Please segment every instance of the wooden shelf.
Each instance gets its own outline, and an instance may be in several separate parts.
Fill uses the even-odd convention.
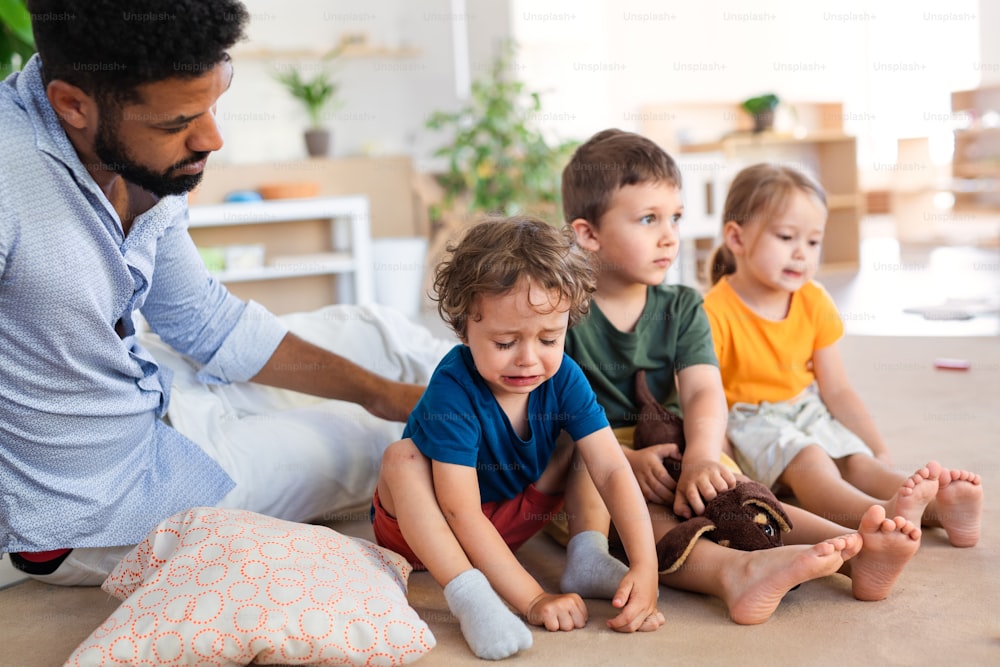
[[[352,45],[343,48],[334,56],[332,51],[320,51],[313,49],[284,49],[252,48],[234,49],[231,56],[235,59],[250,60],[323,60],[330,57],[331,62],[335,62],[339,59],[395,58],[414,58],[421,55],[421,51],[413,47],[392,48],[381,46]]]
[[[955,148],[952,164],[952,176],[956,181],[953,187],[956,208],[986,208],[995,209],[1000,203],[1000,127],[982,125],[983,118],[987,113],[1000,114],[1000,85],[991,85],[969,90],[952,92],[951,98],[953,115],[957,117],[964,116],[969,119],[969,127],[954,130]]]
[[[829,214],[823,253],[823,266],[858,266],[860,259],[860,222],[864,209],[864,199],[859,189],[856,139],[843,132],[844,110],[840,102],[783,102],[778,109],[794,109],[793,119],[786,116],[782,124],[777,117],[774,131],[752,132],[752,119],[736,102],[683,102],[642,107],[637,114],[641,132],[681,160],[686,157],[715,162],[707,154],[717,154],[724,165],[719,174],[713,176],[714,204],[706,213],[710,219],[706,229],[721,228],[721,207],[731,178],[741,168],[757,162],[775,162],[789,164],[812,174],[826,190]],[[689,173],[681,165],[681,172],[686,180]]]
[[[977,139],[981,137],[1000,136],[1000,127],[981,128],[972,128],[955,130],[955,138],[960,141]]]
[[[213,272],[213,275],[223,282],[242,282],[345,273],[355,271],[356,263],[352,255],[348,253],[316,253],[290,257],[273,258],[270,264],[262,267],[245,269],[235,269]]]
[[[374,281],[369,223],[370,214],[367,196],[349,196],[192,206],[189,211],[189,229],[197,245],[264,243],[266,257],[264,266],[223,270],[213,274],[241,298],[258,300],[277,314],[320,307],[332,302],[365,304],[374,302]],[[320,285],[309,293],[288,283],[268,286],[269,282],[317,277],[336,279],[326,284],[332,291]],[[310,229],[299,229],[298,224],[311,225]]]
[[[860,193],[855,194],[833,195],[828,195],[827,200],[827,204],[828,210],[841,209],[855,209],[860,207],[862,197]]]
[[[828,205],[828,219],[823,248],[823,266],[856,267],[860,264],[860,223],[863,212],[863,198],[859,188],[856,146],[856,138],[838,131],[819,131],[802,137],[785,134],[771,133],[749,134],[739,133],[726,136],[718,144],[734,175],[739,169],[758,162],[773,162],[787,164],[809,173],[818,180],[826,192]]]

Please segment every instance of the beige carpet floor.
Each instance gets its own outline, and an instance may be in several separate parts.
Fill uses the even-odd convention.
[[[1000,595],[1000,493],[1000,338],[850,337],[841,344],[849,372],[891,447],[898,467],[910,471],[934,457],[947,466],[968,468],[982,474],[986,491],[983,537],[976,548],[960,550],[949,546],[941,530],[926,530],[921,548],[886,601],[863,603],[852,599],[848,579],[838,575],[810,582],[789,593],[770,621],[758,626],[738,626],[729,621],[723,604],[712,598],[661,588],[660,606],[668,624],[654,634],[620,635],[603,627],[612,613],[607,602],[587,601],[591,619],[586,628],[567,634],[533,629],[534,646],[505,663],[549,667],[607,665],[661,666],[666,665],[977,665],[1000,664],[1000,617],[997,612]],[[74,648],[114,610],[117,602],[98,589],[62,589],[27,581],[0,591],[0,667],[59,666]],[[418,664],[447,666],[481,664],[467,648],[437,586],[425,572],[410,578],[410,600],[435,633],[439,645]],[[545,587],[555,590],[565,552],[543,534],[526,543],[519,555]],[[963,357],[972,363],[969,371],[934,370],[935,357]],[[370,528],[361,520],[330,525],[344,533],[370,538]]]

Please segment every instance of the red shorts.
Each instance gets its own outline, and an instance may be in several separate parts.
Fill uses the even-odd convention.
[[[515,551],[552,519],[561,507],[563,500],[563,495],[549,495],[540,491],[532,484],[523,492],[510,500],[489,502],[481,504],[483,514],[489,519],[511,550]],[[405,557],[416,571],[427,569],[412,552],[402,535],[396,518],[389,515],[381,503],[376,489],[373,500],[374,513],[373,524],[374,534],[377,544],[396,552]]]

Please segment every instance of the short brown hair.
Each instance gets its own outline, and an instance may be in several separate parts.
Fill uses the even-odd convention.
[[[780,216],[795,192],[803,192],[813,196],[826,208],[826,195],[821,185],[807,174],[792,167],[770,163],[760,163],[745,168],[738,173],[730,185],[723,210],[722,224],[732,221],[741,226],[752,220]],[[711,284],[715,284],[724,276],[734,273],[736,269],[734,256],[724,242],[713,251],[708,267]]]
[[[624,186],[650,182],[665,182],[680,188],[682,184],[680,171],[672,157],[653,141],[640,135],[616,129],[607,129],[596,134],[576,150],[562,173],[562,196],[564,219],[568,223],[581,218],[593,225],[598,225],[601,217],[607,211],[613,193]]]
[[[593,273],[587,257],[577,246],[573,232],[569,228],[558,229],[538,219],[525,216],[506,218],[489,218],[471,227],[457,243],[448,244],[446,258],[437,266],[434,283],[434,297],[440,316],[462,340],[466,338],[468,318],[475,315],[474,311],[479,295],[504,295],[529,280],[548,290],[557,290],[561,295],[560,303],[568,302],[570,326],[588,312],[590,296],[595,287]]]

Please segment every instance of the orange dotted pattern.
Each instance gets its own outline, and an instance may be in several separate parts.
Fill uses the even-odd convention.
[[[195,508],[164,520],[118,565],[101,588],[123,601],[116,611],[77,648],[64,667],[99,667],[201,665],[205,667],[253,664],[364,665],[402,665],[417,660],[435,646],[435,636],[407,602],[406,583],[412,567],[400,555],[361,539],[348,537],[324,527],[285,521],[247,511],[212,508]]]

